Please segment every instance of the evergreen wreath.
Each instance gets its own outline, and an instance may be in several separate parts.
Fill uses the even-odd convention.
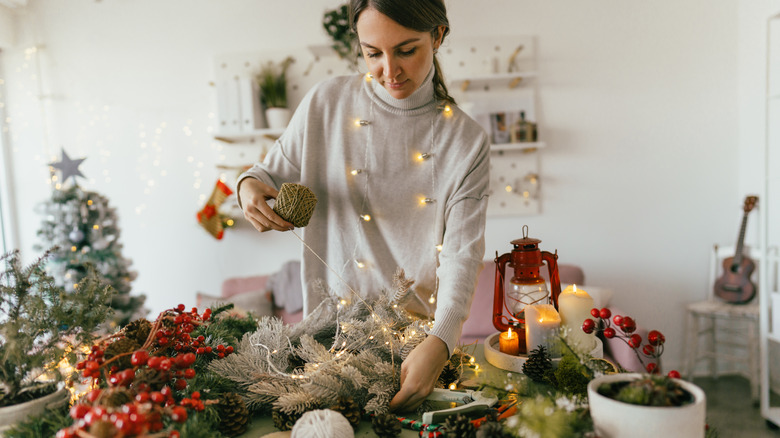
[[[315,310],[295,326],[288,326],[277,318],[265,317],[258,321],[258,330],[245,334],[234,355],[210,364],[211,370],[239,384],[245,391],[245,397],[249,409],[255,412],[272,412],[278,417],[295,418],[310,410],[328,408],[338,403],[339,399],[351,399],[367,416],[388,413],[391,399],[400,388],[400,366],[411,346],[420,344],[433,321],[420,318],[404,310],[404,303],[410,298],[412,281],[406,279],[403,270],[398,269],[394,281],[394,290],[370,301],[356,298],[349,301],[329,293]]]

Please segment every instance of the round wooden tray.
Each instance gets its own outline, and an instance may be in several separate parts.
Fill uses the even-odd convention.
[[[484,345],[484,355],[487,361],[492,365],[498,368],[514,372],[522,372],[522,367],[528,358],[528,354],[521,354],[517,356],[511,355],[504,353],[499,350],[499,340],[500,332],[497,332],[485,338]],[[595,338],[597,342],[595,347],[589,354],[595,358],[603,358],[603,346],[602,342],[599,338]],[[553,365],[557,367],[557,363],[561,358],[552,358]]]

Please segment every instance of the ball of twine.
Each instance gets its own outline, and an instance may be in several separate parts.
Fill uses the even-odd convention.
[[[309,411],[303,414],[296,422],[291,431],[291,438],[354,438],[354,433],[353,428],[344,415],[335,411],[327,409]]]
[[[308,223],[313,214],[317,201],[316,195],[307,187],[299,184],[289,183],[283,183],[277,197],[273,209],[275,213],[285,220],[291,223],[296,227],[305,227]]]

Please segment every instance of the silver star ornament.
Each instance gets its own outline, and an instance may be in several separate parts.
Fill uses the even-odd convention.
[[[63,184],[68,180],[66,179],[73,177],[74,184],[76,184],[76,176],[85,178],[78,168],[79,166],[86,158],[72,160],[67,154],[63,148],[61,161],[49,163],[49,166],[61,170],[61,180]]]

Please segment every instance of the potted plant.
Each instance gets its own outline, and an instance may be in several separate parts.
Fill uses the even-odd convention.
[[[598,377],[590,381],[587,388],[590,414],[597,434],[604,438],[629,436],[634,437],[677,437],[692,438],[705,436],[706,421],[706,396],[702,389],[691,383],[674,377],[633,373],[618,373]]]
[[[264,64],[256,77],[260,91],[260,97],[265,109],[266,120],[270,129],[284,129],[289,122],[292,113],[288,107],[287,94],[287,81],[286,74],[289,67],[294,61],[293,57],[288,57],[278,64],[271,61]]]
[[[633,351],[647,373],[619,373],[602,375],[591,380],[587,386],[589,409],[596,433],[603,438],[630,436],[635,437],[705,437],[706,398],[704,392],[694,384],[680,379],[680,373],[673,369],[665,376],[661,375],[661,357],[664,351],[665,337],[659,330],[648,331],[646,345],[641,335],[637,333],[637,324],[631,316],[613,315],[608,308],[594,309],[590,310],[593,318],[585,319],[581,329],[587,333],[595,332],[607,339],[620,339]],[[648,427],[642,427],[637,422],[638,418]]]
[[[25,419],[29,416],[39,414],[47,407],[63,406],[70,399],[70,393],[62,384],[68,376],[68,368],[65,363],[75,364],[80,345],[89,345],[95,337],[95,331],[109,316],[111,312],[109,305],[111,288],[101,283],[93,269],[78,283],[71,293],[56,285],[54,279],[45,271],[45,263],[52,250],[48,251],[41,257],[27,267],[22,266],[18,250],[2,256],[2,269],[0,273],[0,359],[0,432]]]

